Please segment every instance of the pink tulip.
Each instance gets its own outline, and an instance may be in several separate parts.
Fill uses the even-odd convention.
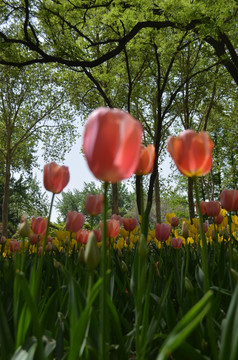
[[[85,209],[86,211],[89,215],[94,216],[101,214],[102,210],[103,202],[103,195],[101,194],[94,195],[90,194],[88,194],[86,198],[85,205]]]
[[[85,244],[87,243],[89,234],[90,232],[90,230],[82,229],[80,229],[80,230],[76,232],[76,240],[78,243]]]
[[[82,227],[84,223],[84,215],[75,211],[71,211],[70,213],[69,211],[66,220],[66,230],[70,231],[71,232],[75,232],[79,231]]]
[[[231,190],[225,189],[221,192],[220,196],[221,204],[224,209],[228,211],[238,211],[238,190]]]
[[[36,217],[38,218],[33,217],[31,223],[31,227],[35,235],[36,234],[41,235],[45,234],[47,226],[47,221],[49,220],[42,218],[44,217]]]
[[[10,248],[11,253],[12,252],[15,252],[19,250],[20,248],[20,241],[18,241],[15,239],[11,239],[9,244]]]
[[[171,232],[171,226],[169,224],[163,223],[161,224],[156,224],[155,231],[155,235],[157,240],[161,241],[165,241],[168,240],[169,237]]]
[[[83,150],[90,169],[96,178],[103,181],[115,183],[130,177],[134,172],[138,163],[140,152],[142,132],[142,126],[139,121],[135,120],[130,114],[118,109],[112,109],[101,107],[94,111],[90,114],[86,124],[83,140]]]
[[[44,168],[44,185],[45,189],[51,192],[56,194],[61,193],[68,183],[70,177],[68,167],[64,166],[60,166],[55,163],[56,162],[52,162],[50,163],[45,165]]]

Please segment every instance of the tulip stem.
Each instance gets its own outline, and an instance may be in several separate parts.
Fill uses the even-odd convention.
[[[47,241],[47,240],[49,229],[50,220],[53,206],[54,199],[55,193],[52,193],[52,195],[50,207],[48,218],[46,231],[44,239],[43,248],[42,254],[44,254],[45,249]]]
[[[210,284],[209,279],[208,265],[207,246],[205,234],[203,226],[203,216],[201,211],[199,195],[199,191],[196,179],[196,177],[194,177],[194,184],[196,199],[199,216],[200,232],[202,240],[202,267],[204,275],[204,292],[206,293],[209,289]],[[218,359],[218,355],[215,336],[213,323],[212,318],[211,311],[209,311],[207,315],[207,330],[211,346],[212,355],[214,360]]]
[[[194,184],[196,199],[199,217],[200,231],[202,242],[202,267],[204,275],[204,292],[207,292],[209,289],[209,281],[208,266],[207,247],[206,239],[204,230],[203,225],[203,218],[200,206],[199,193],[196,176],[195,178],[194,176]]]
[[[100,310],[100,329],[101,327],[100,336],[100,354],[101,354],[100,358],[106,360],[108,359],[108,353],[106,347],[107,327],[107,308],[106,304],[107,292],[107,281],[106,279],[107,263],[106,255],[107,249],[107,198],[108,182],[104,182],[104,194],[103,217],[103,230],[102,237],[101,260],[101,272],[102,282]]]
[[[230,268],[233,268],[233,241],[232,236],[233,238],[232,233],[232,223],[231,212],[229,212],[228,216],[229,232],[230,237],[229,246],[229,256],[230,264]]]
[[[40,260],[39,267],[37,271],[38,275],[37,276],[36,288],[37,287],[36,295],[38,298],[39,294],[40,283],[41,281],[42,271],[44,259],[44,253],[47,241],[48,234],[49,228],[49,224],[52,210],[54,198],[55,194],[53,192],[52,197],[50,207],[47,224],[44,240],[43,247]]]

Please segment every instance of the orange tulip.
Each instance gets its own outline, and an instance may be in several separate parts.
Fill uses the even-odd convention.
[[[198,133],[192,130],[185,130],[177,137],[170,136],[167,142],[168,150],[177,167],[181,173],[188,177],[201,176],[206,175],[211,170],[212,164],[212,150],[214,145],[207,132],[203,131]]]
[[[86,124],[83,140],[83,150],[90,169],[96,178],[103,181],[115,183],[130,177],[134,172],[138,163],[140,152],[142,132],[142,126],[139,121],[135,120],[130,114],[118,109],[111,109],[102,107],[97,109],[90,114]]]
[[[238,211],[238,190],[231,190],[225,189],[221,192],[220,196],[221,204],[224,209],[228,211]]]
[[[111,238],[115,238],[119,235],[120,227],[120,222],[118,220],[112,219],[108,219],[106,222],[107,233],[107,237]],[[103,227],[103,225],[101,221],[100,224],[101,230]]]
[[[142,144],[141,148],[139,161],[136,168],[135,173],[137,175],[146,175],[152,172],[154,163],[155,155],[155,149],[154,145],[151,144],[146,147],[145,148]]]
[[[60,166],[55,163],[56,162],[52,162],[50,163],[45,165],[44,168],[44,185],[45,189],[51,192],[56,194],[61,193],[64,188],[65,188],[69,181],[69,172],[68,167],[64,166]]]

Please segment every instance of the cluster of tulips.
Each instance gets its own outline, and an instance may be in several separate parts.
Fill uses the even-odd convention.
[[[230,268],[225,273],[227,279],[231,279],[230,272],[232,266],[233,246],[238,240],[238,190],[223,190],[220,195],[220,201],[200,201],[196,178],[208,174],[212,166],[212,155],[213,143],[206,132],[197,133],[191,130],[186,130],[177,137],[168,137],[167,148],[179,171],[184,175],[194,179],[194,183],[198,216],[191,222],[186,219],[179,219],[175,213],[166,214],[166,222],[152,226],[148,221],[149,211],[143,209],[140,217],[123,218],[116,213],[107,219],[107,192],[109,183],[116,183],[135,174],[142,177],[154,171],[158,161],[157,149],[151,144],[145,147],[142,143],[143,130],[140,122],[134,119],[130,114],[118,109],[99,108],[91,113],[86,123],[83,141],[83,150],[89,167],[96,178],[104,182],[104,194],[88,195],[84,208],[91,218],[90,224],[85,226],[85,215],[71,210],[66,217],[65,230],[59,230],[52,236],[50,218],[55,195],[61,193],[70,180],[69,168],[52,162],[44,166],[43,180],[45,189],[53,194],[48,218],[32,218],[30,224],[26,216],[22,216],[18,229],[19,239],[0,238],[0,249],[2,257],[12,257],[17,260],[11,263],[16,267],[13,297],[14,309],[13,313],[16,338],[16,351],[27,342],[27,335],[32,339],[31,328],[37,341],[37,349],[34,343],[38,358],[46,359],[45,353],[53,353],[54,347],[43,350],[44,339],[49,333],[47,326],[54,332],[51,324],[47,321],[50,311],[54,312],[53,300],[57,303],[58,294],[62,293],[63,301],[59,300],[56,324],[60,324],[60,331],[54,334],[56,347],[61,354],[68,354],[68,359],[90,358],[88,354],[96,354],[97,358],[107,360],[117,349],[112,339],[118,342],[119,350],[128,355],[135,354],[137,359],[144,360],[149,352],[154,355],[153,342],[159,344],[157,360],[166,360],[177,347],[182,346],[185,339],[206,315],[204,336],[211,342],[210,351],[213,359],[217,359],[216,336],[210,312],[213,294],[210,289],[216,263],[219,264],[218,279],[223,283],[223,263],[227,266],[222,255],[223,250],[230,249]],[[179,310],[187,309],[187,303],[182,301],[189,278],[189,261],[192,261],[192,269],[197,268],[197,278],[201,278],[201,287],[197,288],[198,298],[203,298],[196,302],[193,286],[187,293],[187,299],[193,308],[183,317],[162,346],[159,332],[163,327],[164,321],[162,313],[167,300],[168,308],[168,316],[172,315],[171,309],[172,299],[167,297],[170,290],[172,298],[177,290]],[[152,269],[168,264],[166,257],[167,253],[171,254],[170,265],[177,269],[169,276],[170,268],[164,271],[166,282],[160,277],[161,282],[154,282]],[[55,276],[54,286],[63,282],[52,295],[42,294],[44,275],[50,282],[51,276]],[[124,270],[127,266],[131,269],[126,276],[112,273],[124,253],[126,261],[129,257],[131,264],[124,263]],[[113,302],[119,295],[125,303],[124,296],[128,296],[128,304],[121,309],[119,314]],[[65,338],[66,350],[62,349],[63,319],[70,321],[66,327],[68,332]],[[25,258],[26,253],[31,255],[33,266],[28,280],[26,269],[28,264]],[[191,358],[205,359],[201,354],[190,346],[185,349],[193,354]],[[220,360],[226,360],[226,343],[221,345],[222,353]],[[109,331],[112,319],[118,339],[113,338],[114,333]],[[53,272],[46,260],[52,258],[55,266]],[[157,314],[150,322],[150,305]],[[101,213],[101,221],[95,225],[95,217]],[[220,242],[219,250],[210,251],[213,243],[215,249]],[[211,274],[211,265],[208,260],[208,254],[213,261]],[[176,289],[171,284],[174,273]],[[116,287],[117,295],[114,299],[112,294]],[[132,303],[130,312],[123,314]],[[19,307],[18,295],[23,299]],[[46,316],[38,316],[38,309]],[[82,295],[82,286],[88,293]],[[56,264],[54,254],[61,263]],[[27,314],[29,321],[22,321]],[[93,332],[93,327],[97,325],[97,331]],[[70,294],[64,292],[67,286]],[[0,312],[4,308],[0,302]],[[117,358],[127,358],[119,354]],[[127,322],[128,315],[131,320]],[[87,265],[82,265],[81,260]],[[232,315],[229,321],[233,321]],[[160,325],[158,319],[162,319]]]
[[[85,210],[92,217],[91,225],[92,229],[84,228],[85,218],[83,214],[75,211],[70,211],[67,216],[65,226],[65,230],[60,230],[56,231],[55,236],[47,236],[46,250],[54,252],[56,250],[59,252],[68,250],[70,254],[73,249],[80,252],[81,258],[91,230],[94,234],[99,248],[101,246],[102,236],[102,223],[97,224],[93,229],[93,223],[94,217],[102,213],[103,201],[103,194],[94,195],[88,194],[85,204]],[[218,242],[238,241],[238,216],[231,215],[230,230],[228,223],[228,217],[229,213],[238,211],[238,191],[225,189],[221,193],[220,197],[221,201],[204,201],[200,202],[200,206],[204,221],[203,228],[206,235],[207,243]],[[192,223],[187,219],[180,220],[175,213],[166,214],[166,222],[160,224],[156,224],[154,228],[150,228],[147,238],[147,244],[154,243],[159,250],[164,245],[179,249],[186,244],[201,245],[200,230],[198,219],[194,218]],[[140,233],[138,220],[134,217],[122,217],[114,213],[107,221],[107,237],[115,250],[121,251],[125,248],[134,249],[138,242]],[[26,216],[23,215],[18,226],[18,234],[22,237],[27,237],[28,241],[24,242],[24,250],[28,249],[31,253],[42,253],[44,237],[46,232],[48,219],[40,217],[37,218],[33,217],[30,226]],[[10,254],[22,249],[23,242],[16,239],[6,239],[2,236],[1,240],[3,256],[12,256]]]

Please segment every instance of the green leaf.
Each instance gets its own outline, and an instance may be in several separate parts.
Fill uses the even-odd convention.
[[[181,344],[186,338],[194,329],[208,312],[211,306],[211,299],[213,295],[213,292],[209,290],[200,301],[193,306],[188,312],[179,322],[171,332],[162,346],[156,360],[163,360],[167,359],[172,352],[181,345]]]
[[[237,360],[238,356],[238,344],[237,340],[238,318],[238,286],[236,286],[234,293],[231,299],[230,305],[228,310],[227,315],[223,323],[223,326],[221,340],[221,344],[219,360]]]
[[[68,360],[74,360],[78,359],[79,355],[79,350],[82,354],[84,346],[86,345],[86,341],[85,337],[86,329],[90,321],[91,315],[91,310],[93,303],[98,295],[102,284],[102,279],[100,278],[94,285],[91,290],[86,307],[80,315],[79,321],[78,319],[76,322],[74,318],[73,322],[74,326],[71,330],[71,334],[70,347],[69,353]],[[72,309],[73,313],[75,313],[74,309]],[[75,304],[73,304],[74,308]]]

